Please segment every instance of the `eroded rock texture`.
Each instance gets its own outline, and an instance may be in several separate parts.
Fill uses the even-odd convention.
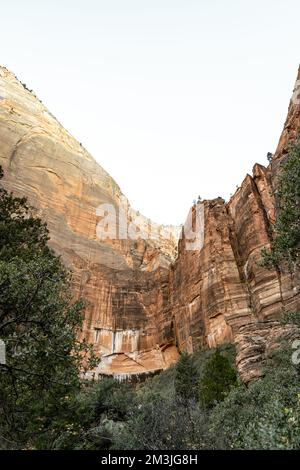
[[[79,143],[67,133],[57,120],[50,114],[40,101],[19,82],[14,75],[4,68],[0,68],[0,161],[5,173],[4,185],[16,194],[27,196],[31,204],[38,209],[38,214],[47,221],[51,236],[51,244],[57,253],[62,255],[64,261],[74,272],[74,287],[76,295],[84,296],[88,303],[84,325],[84,336],[94,344],[96,350],[103,358],[98,372],[141,373],[165,368],[177,359],[178,353],[173,343],[160,342],[157,327],[157,310],[167,301],[166,290],[169,266],[176,251],[178,231],[177,227],[161,227],[153,224],[126,205],[126,220],[134,233],[135,220],[150,240],[136,239],[107,240],[97,238],[97,226],[103,214],[96,209],[103,205],[113,205],[117,211],[120,203],[126,201],[118,186]],[[115,229],[119,229],[118,218]]]
[[[237,367],[244,382],[248,383],[259,378],[263,375],[263,366],[266,359],[272,357],[273,352],[281,347],[283,342],[287,343],[292,347],[294,340],[299,339],[299,328],[294,325],[283,325],[278,321],[267,321],[254,322],[240,328],[235,338],[237,356],[236,361]],[[291,350],[291,360],[292,358],[292,348]]]
[[[276,179],[280,166],[288,152],[289,145],[300,133],[300,101],[294,93],[282,135],[272,163],[268,168],[255,164],[252,175],[247,175],[240,187],[227,204],[221,199],[205,202],[205,238],[203,250],[196,252],[186,251],[181,240],[179,244],[179,255],[171,269],[170,278],[170,303],[168,307],[176,333],[178,347],[192,352],[204,345],[211,347],[226,342],[235,342],[238,354],[237,365],[241,376],[247,382],[262,375],[262,363],[272,345],[276,343],[275,338],[285,337],[290,340],[290,329],[275,322],[286,311],[300,311],[300,273],[291,274],[263,268],[259,263],[262,248],[270,246],[270,226],[276,219],[276,206],[274,198],[274,190]],[[252,342],[261,346],[260,355]],[[300,68],[297,79],[300,79]]]
[[[25,195],[38,210],[38,214],[47,220],[51,236],[51,245],[74,272],[74,291],[77,296],[84,296],[88,302],[83,333],[94,345],[102,360],[95,374],[111,373],[119,375],[151,373],[165,368],[177,360],[179,350],[195,351],[204,346],[212,347],[225,342],[235,342],[237,346],[237,364],[242,377],[247,382],[260,376],[262,362],[268,351],[280,336],[292,337],[290,330],[277,322],[283,311],[299,309],[299,272],[293,276],[264,269],[259,264],[261,249],[270,245],[270,226],[276,218],[274,188],[280,165],[288,151],[288,143],[295,138],[300,129],[300,101],[293,99],[274,160],[268,168],[255,164],[252,175],[247,175],[240,187],[228,203],[220,198],[197,204],[191,213],[194,218],[200,209],[204,220],[203,245],[200,250],[187,250],[185,237],[179,240],[177,256],[178,228],[157,226],[131,209],[116,183],[95,161],[85,149],[70,136],[34,95],[24,88],[14,75],[0,67],[0,162],[5,172],[4,185],[18,195]],[[103,204],[118,208],[124,199],[126,203],[126,222],[137,239],[99,239],[96,229],[103,214],[96,209]],[[117,220],[115,224],[116,236],[121,228]]]

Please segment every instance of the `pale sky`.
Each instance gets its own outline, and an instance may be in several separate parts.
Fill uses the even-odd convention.
[[[0,63],[12,71],[33,90],[53,114],[114,178],[135,208],[158,223],[183,223],[192,202],[199,194],[204,198],[223,197],[227,200],[256,162],[266,164],[267,151],[274,152],[282,129],[300,61],[300,0],[42,0],[0,0]]]

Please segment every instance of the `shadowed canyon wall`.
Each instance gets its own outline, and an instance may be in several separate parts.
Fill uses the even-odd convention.
[[[69,135],[38,99],[19,82],[14,75],[4,68],[0,68],[0,163],[5,171],[4,186],[18,195],[25,195],[49,225],[52,246],[74,273],[74,291],[77,296],[84,296],[88,301],[83,333],[94,345],[102,360],[94,374],[113,373],[118,375],[151,373],[165,368],[177,360],[179,350],[195,351],[204,346],[213,346],[226,342],[235,342],[237,347],[237,364],[244,381],[260,376],[262,360],[285,333],[291,339],[295,333],[293,329],[279,325],[278,320],[284,309],[292,310],[299,309],[299,273],[293,276],[262,268],[259,263],[261,248],[270,246],[270,226],[275,219],[274,187],[279,166],[287,152],[289,142],[295,138],[300,129],[300,106],[295,99],[291,102],[283,133],[272,163],[267,169],[257,163],[228,203],[219,198],[197,204],[190,210],[193,218],[201,209],[204,220],[203,245],[200,250],[187,250],[185,235],[178,242],[179,228],[156,225],[132,209],[118,186],[81,145]],[[97,225],[102,216],[96,210],[102,204],[118,207],[126,200],[126,220],[137,239],[98,239]],[[120,231],[120,224],[116,220],[115,231]]]

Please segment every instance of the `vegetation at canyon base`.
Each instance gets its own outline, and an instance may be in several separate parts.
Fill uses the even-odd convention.
[[[191,356],[184,355],[178,364],[140,384],[132,385],[119,382],[111,378],[104,378],[97,382],[86,384],[76,398],[73,408],[73,414],[69,416],[53,444],[53,448],[64,449],[122,449],[170,450],[199,449],[300,449],[300,367],[292,363],[291,358],[292,350],[286,344],[266,362],[264,378],[253,383],[247,388],[236,376],[234,365],[235,356],[233,345],[226,345],[217,350],[202,350]],[[183,383],[190,384],[190,379],[186,374],[182,374],[182,362],[186,365],[189,360],[188,370],[194,370],[193,382],[196,386],[197,393],[187,396],[182,394]],[[207,403],[202,402],[202,390],[207,387],[210,391],[209,397],[216,397]],[[220,358],[225,367],[219,370]]]
[[[7,351],[7,363],[0,366],[0,448],[71,449],[300,449],[300,366],[291,361],[293,351],[286,343],[264,363],[264,377],[246,387],[237,376],[235,369],[235,355],[233,346],[225,345],[216,350],[203,349],[191,356],[183,353],[178,364],[140,384],[134,385],[121,383],[109,377],[92,383],[80,380],[80,369],[96,364],[90,346],[77,340],[82,325],[83,305],[80,301],[74,302],[70,295],[70,276],[60,261],[49,248],[47,226],[34,216],[25,199],[15,198],[0,187],[0,337],[5,340]],[[263,263],[269,267],[285,264],[295,272],[299,267],[299,200],[300,176],[299,165],[300,147],[298,143],[292,147],[278,181],[278,214],[271,251],[263,252]],[[300,324],[299,312],[286,316],[285,321]]]

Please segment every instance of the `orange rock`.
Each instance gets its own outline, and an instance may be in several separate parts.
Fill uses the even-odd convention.
[[[204,346],[212,347],[227,342],[236,342],[238,354],[237,364],[242,377],[247,381],[259,376],[262,354],[252,354],[251,338],[263,337],[264,350],[268,349],[268,339],[280,336],[280,326],[277,322],[284,308],[291,310],[299,309],[299,273],[293,277],[262,268],[259,264],[261,249],[270,245],[269,229],[275,218],[274,187],[280,164],[287,153],[288,143],[300,131],[300,105],[292,100],[285,127],[272,163],[268,168],[255,164],[252,176],[247,175],[241,186],[227,204],[220,198],[197,204],[191,209],[190,216],[194,227],[198,211],[204,216],[204,226],[200,226],[197,233],[201,242],[201,250],[186,250],[187,234],[178,242],[179,228],[159,226],[132,209],[114,181],[91,156],[60,124],[34,95],[24,88],[12,73],[0,66],[0,162],[5,172],[4,185],[18,195],[25,195],[37,210],[37,214],[47,221],[51,237],[50,244],[74,273],[74,295],[85,297],[88,302],[84,322],[83,335],[94,344],[95,350],[102,358],[100,366],[89,375],[113,374],[125,378],[129,375],[153,373],[164,369],[178,360],[178,351],[185,350],[193,352]],[[103,208],[113,207],[119,217],[122,212],[126,224],[137,239],[117,238],[99,240],[99,233],[105,231]],[[117,234],[123,227],[118,217],[110,228]]]

